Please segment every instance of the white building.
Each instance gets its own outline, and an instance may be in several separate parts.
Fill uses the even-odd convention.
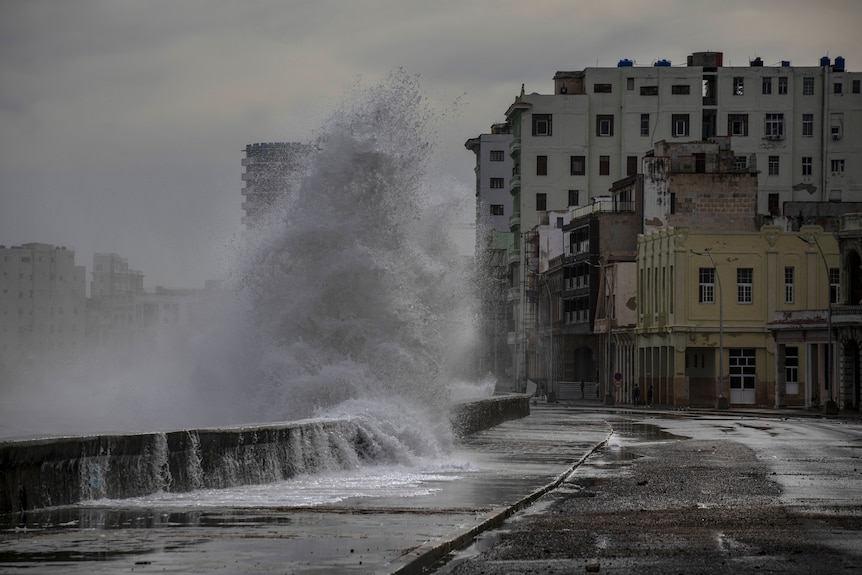
[[[85,266],[76,266],[73,251],[47,244],[30,243],[19,246],[0,246],[0,374],[38,363],[43,364],[49,359],[68,360],[81,350],[85,339],[86,319]]]
[[[513,161],[509,152],[512,139],[511,128],[507,123],[491,125],[491,133],[482,134],[466,141],[465,147],[476,155],[476,164],[474,170],[476,178],[476,214],[477,230],[487,232],[492,231],[509,232],[509,218],[512,214],[513,199],[508,188],[509,179],[513,176]]]
[[[552,94],[521,93],[505,113],[514,135],[510,149],[514,164],[508,188],[514,202],[509,222],[520,253],[509,258],[514,326],[529,322],[532,311],[521,286],[538,270],[529,263],[537,261],[537,253],[527,253],[531,243],[522,240],[540,224],[541,213],[587,205],[597,196],[604,196],[616,181],[639,172],[644,158],[657,142],[701,141],[713,136],[726,136],[735,155],[735,166],[741,171],[757,170],[756,228],[783,215],[782,208],[786,202],[846,202],[862,200],[862,164],[852,161],[862,155],[862,73],[847,72],[843,58],[823,58],[818,66],[795,67],[786,62],[766,67],[759,58],[744,67],[724,67],[721,52],[703,52],[690,55],[685,66],[675,66],[663,59],[650,66],[634,66],[631,60],[622,60],[617,67],[556,72]],[[509,342],[517,342],[516,333],[509,332]]]

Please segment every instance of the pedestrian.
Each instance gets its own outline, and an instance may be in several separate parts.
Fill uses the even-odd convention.
[[[584,399],[585,396],[584,395],[585,388],[584,381],[581,381],[580,384],[581,395],[581,399]]]
[[[632,396],[633,394],[633,402],[635,406],[639,405],[639,399],[640,391],[637,383],[635,383],[633,389]]]
[[[653,388],[651,384],[650,384],[647,391],[647,403],[648,407],[651,407],[653,398]]]

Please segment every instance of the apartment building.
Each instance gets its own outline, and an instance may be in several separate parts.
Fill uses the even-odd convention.
[[[690,55],[683,67],[662,59],[651,66],[635,66],[631,60],[621,60],[617,67],[556,72],[553,94],[525,93],[524,89],[505,113],[513,134],[510,150],[514,163],[508,188],[514,200],[509,229],[521,240],[539,224],[542,212],[580,208],[607,194],[616,182],[639,172],[657,143],[700,142],[718,136],[733,153],[732,159],[721,157],[722,167],[732,160],[734,172],[753,174],[756,192],[751,201],[750,230],[758,230],[762,225],[785,221],[784,205],[802,202],[850,202],[862,199],[862,167],[851,160],[862,153],[862,74],[846,71],[844,58],[821,59],[817,66],[794,67],[788,62],[766,67],[758,58],[745,67],[724,67],[722,52],[703,52]],[[526,294],[520,288],[535,271],[525,241],[519,241],[520,252],[510,265],[513,316],[517,325],[530,315]],[[644,207],[644,224],[662,228],[689,209],[689,220],[705,226],[712,220],[702,211],[668,196],[663,203]],[[705,152],[692,153],[692,173],[702,172]]]
[[[79,352],[84,342],[86,321],[85,267],[76,265],[74,251],[48,244],[29,243],[10,247],[0,246],[0,380],[4,373],[34,365],[43,365],[50,360],[66,361]]]

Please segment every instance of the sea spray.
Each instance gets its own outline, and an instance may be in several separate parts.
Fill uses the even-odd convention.
[[[261,222],[225,253],[234,263],[222,290],[210,296],[193,324],[177,327],[169,343],[101,348],[56,372],[30,373],[20,382],[7,383],[0,421],[3,436],[168,430],[329,417],[357,417],[387,432],[406,455],[432,455],[445,448],[449,440],[446,410],[452,397],[464,396],[463,374],[452,372],[470,352],[473,313],[465,265],[452,242],[449,226],[467,219],[463,207],[473,194],[452,184],[449,177],[432,164],[435,112],[416,78],[399,70],[377,86],[352,88],[306,146],[308,154],[287,177],[286,192]]]

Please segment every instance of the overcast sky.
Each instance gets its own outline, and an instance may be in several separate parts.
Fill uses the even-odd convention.
[[[473,157],[462,145],[498,121],[525,83],[527,92],[552,93],[554,71],[614,65],[623,57],[645,66],[663,58],[684,66],[688,53],[711,50],[724,52],[724,65],[745,65],[757,55],[769,66],[788,59],[795,66],[817,66],[821,56],[845,56],[849,71],[862,71],[862,0],[588,0],[430,0],[283,0],[0,0],[0,244],[49,243],[75,249],[77,262],[91,272],[93,252],[116,252],[145,274],[145,286],[199,287],[222,271],[221,251],[240,233],[243,148],[247,143],[309,140],[327,112],[357,79],[372,85],[400,67],[416,76],[443,115],[436,144],[446,159],[445,169],[471,196]]]

